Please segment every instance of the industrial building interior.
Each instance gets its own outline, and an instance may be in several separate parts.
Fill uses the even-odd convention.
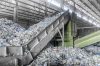
[[[0,0],[0,66],[100,66],[100,0]]]

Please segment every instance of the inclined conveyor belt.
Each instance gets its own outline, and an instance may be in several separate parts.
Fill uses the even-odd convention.
[[[69,17],[68,12],[64,12],[66,13],[60,13],[58,18],[57,18],[52,22],[42,31],[28,43],[27,46],[32,54],[34,56],[35,56],[44,48],[55,35],[56,34],[58,33],[61,28],[63,28],[64,24],[66,24],[68,21]],[[53,15],[52,17],[54,17]],[[47,21],[48,21],[48,20],[47,19]]]
[[[31,40],[27,41],[29,42],[26,42],[20,46],[8,46],[0,47],[0,57],[1,57],[0,61],[0,65],[3,66],[9,66],[8,64],[10,64],[10,66],[16,66],[18,65],[16,64],[21,65],[27,65],[31,63],[33,59],[33,57],[35,57],[39,52],[40,54],[40,52],[52,39],[55,35],[56,34],[60,31],[60,29],[64,28],[64,25],[68,22],[69,18],[69,14],[67,10],[66,12],[62,12],[56,15],[47,17],[42,21],[41,20],[39,24],[36,25],[40,28],[38,29],[32,28],[30,29],[35,29],[32,31],[37,31],[38,34],[34,35],[36,36],[31,37]],[[9,62],[6,61],[10,60],[9,61]],[[20,64],[18,63],[19,61],[20,63]]]

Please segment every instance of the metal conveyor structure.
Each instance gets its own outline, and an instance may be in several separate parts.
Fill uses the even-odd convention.
[[[55,34],[59,33],[62,39],[62,45],[63,43],[64,36],[64,32],[63,30],[63,35],[60,31],[60,29],[63,29],[64,30],[64,23],[65,25],[68,21],[69,17],[68,11],[64,13],[63,13],[55,20],[50,24],[42,31],[34,38],[33,39],[33,40],[28,43],[30,44],[27,44],[27,46],[34,57],[35,56],[48,44],[48,43],[55,35]]]
[[[82,48],[83,47],[93,44],[97,42],[100,42],[100,31],[99,31],[92,33],[84,37],[80,38],[76,40],[75,41],[75,46],[78,47]]]
[[[48,23],[48,26],[45,27],[45,23],[44,26],[42,26],[44,29],[38,33],[36,36],[32,38],[32,40],[29,41],[23,45],[20,46],[8,46],[8,47],[0,47],[0,56],[6,57],[4,59],[2,57],[1,62],[0,62],[2,66],[6,66],[6,65],[11,64],[10,66],[16,66],[17,65],[17,59],[18,59],[18,62],[20,60],[21,63],[20,64],[18,63],[18,65],[20,66],[20,65],[27,65],[31,63],[34,57],[37,56],[37,54],[39,54],[41,50],[42,52],[43,49],[57,33],[59,33],[61,37],[62,40],[62,45],[64,45],[64,26],[68,21],[69,20],[69,16],[70,16],[68,11],[65,12],[59,13],[58,14],[53,16],[52,17],[50,16],[50,17],[47,17],[47,20],[46,21],[44,20],[45,22],[41,21],[42,22],[44,23],[46,22],[47,23],[47,22],[50,22],[50,23]],[[7,62],[5,60],[9,60],[9,62]],[[62,29],[62,33],[60,29]],[[51,20],[52,18],[53,20]],[[51,23],[50,21],[52,21]],[[25,54],[25,52],[27,53]],[[12,63],[11,61],[13,61]],[[55,18],[56,15],[56,18]],[[50,20],[50,21],[47,21]],[[38,31],[38,30],[37,30]],[[13,57],[13,58],[12,57]],[[12,58],[12,59],[11,59]],[[9,59],[10,59],[10,60]],[[2,62],[3,61],[3,62]]]

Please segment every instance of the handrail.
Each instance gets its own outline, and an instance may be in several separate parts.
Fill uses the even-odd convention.
[[[36,6],[32,5],[29,4],[21,1],[17,1],[20,3],[31,6],[42,10],[45,11],[45,10]],[[1,1],[4,2],[14,5],[16,4],[3,0]],[[47,11],[50,13],[53,13],[49,11]],[[19,6],[19,5],[18,4],[18,6]]]
[[[45,9],[44,8],[37,7],[38,6],[30,5],[31,4],[25,3],[26,2],[18,1],[19,3],[26,4],[26,5],[29,5],[30,7],[33,7],[33,8],[29,8],[24,6],[26,6],[18,5],[19,8],[18,8],[18,13],[20,13],[20,14],[28,15],[28,13],[30,13],[29,16],[37,17],[36,19],[41,18],[41,20],[44,19],[44,17],[47,16],[45,15],[44,11],[45,12]],[[6,13],[10,14],[13,13],[13,16],[14,16],[14,11],[13,10],[14,10],[16,4],[10,2],[5,0],[0,0],[1,3],[0,4],[1,5],[7,7],[7,8],[3,8],[1,7],[3,9],[7,10],[8,12]],[[50,8],[52,12],[51,12],[47,10],[47,15],[50,15],[51,16],[53,13],[56,13],[54,12],[55,11],[58,12],[58,11],[55,10],[55,9]],[[25,12],[28,12],[25,14],[25,13],[21,13],[21,11],[25,11]],[[40,9],[40,11],[36,10],[35,8],[37,8]],[[6,3],[9,5],[3,4],[3,2]],[[39,3],[37,3],[33,1],[32,2],[36,3],[36,4],[39,4]],[[44,12],[41,11],[42,9]],[[42,6],[42,4],[40,4]],[[43,5],[44,7],[45,5]],[[9,13],[10,11],[11,13]],[[32,15],[33,13],[34,15]],[[49,8],[49,7],[46,7]],[[27,10],[24,10],[27,9]],[[15,5],[13,6],[13,5]],[[30,10],[28,11],[28,10]],[[30,0],[31,1],[31,0]],[[11,4],[11,5],[10,5]],[[53,10],[54,10],[54,11]],[[30,14],[31,14],[31,15]]]
[[[37,4],[41,5],[45,7],[45,5],[39,3],[32,0],[28,0],[30,1]],[[56,11],[58,10],[52,9],[54,8],[46,7],[52,10]]]

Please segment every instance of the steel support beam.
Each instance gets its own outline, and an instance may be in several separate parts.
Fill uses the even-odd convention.
[[[75,41],[75,46],[78,47],[82,48],[83,47],[93,44],[97,42],[100,42],[100,31],[99,31],[92,33],[84,37],[80,38],[76,40]]]
[[[15,5],[14,10],[13,21],[16,22],[18,21],[18,0],[15,0],[16,4],[16,7]]]
[[[64,24],[62,23],[63,24],[62,31],[62,33],[58,27],[57,29],[62,41],[62,47],[64,47]]]
[[[79,27],[76,29],[94,29],[98,28],[99,30],[99,27],[93,26],[91,27]]]
[[[66,28],[65,35],[64,40],[65,38],[64,43],[66,47],[67,47],[71,46],[72,48],[73,44],[73,40],[72,31],[72,22],[70,21],[67,26]]]

